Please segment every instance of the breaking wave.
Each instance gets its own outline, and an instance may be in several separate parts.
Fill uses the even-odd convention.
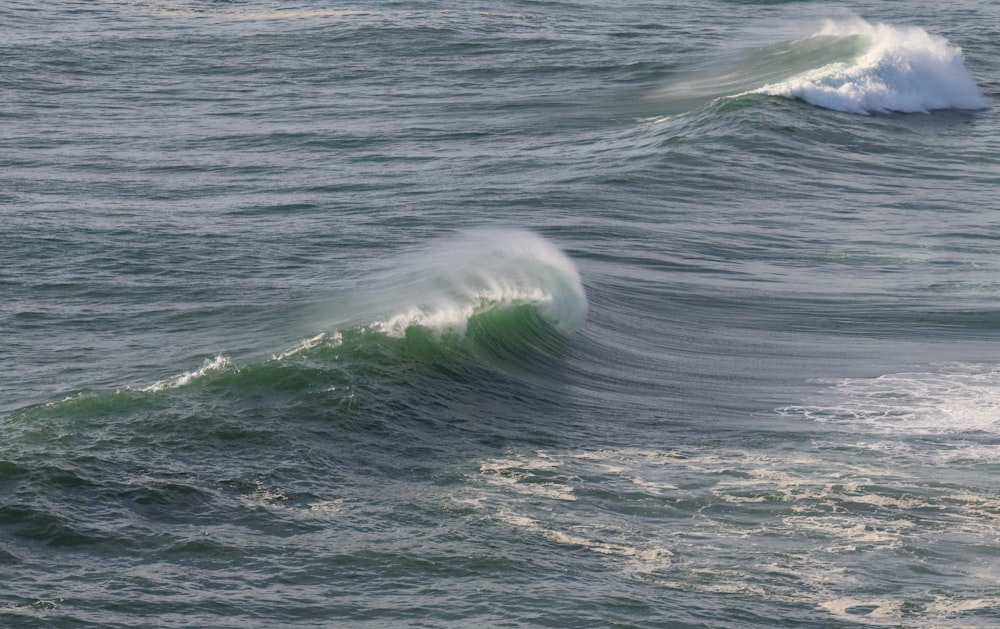
[[[793,43],[788,53],[793,55],[834,49],[847,53],[844,57],[759,88],[756,93],[799,99],[822,108],[861,114],[892,112],[913,113],[944,109],[979,110],[988,106],[982,93],[966,67],[963,52],[945,39],[918,28],[869,23],[859,19],[845,22],[828,21],[820,31],[809,38]]]

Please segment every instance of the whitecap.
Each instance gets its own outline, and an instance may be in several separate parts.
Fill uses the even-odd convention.
[[[466,232],[433,244],[428,249],[402,258],[380,277],[372,278],[375,285],[385,286],[370,307],[389,312],[374,318],[368,327],[392,336],[403,336],[408,328],[417,325],[439,333],[450,332],[465,333],[471,317],[488,311],[523,305],[534,306],[543,318],[559,329],[570,331],[581,327],[586,318],[588,304],[579,274],[572,260],[554,244],[532,232],[510,229],[486,229]]]
[[[780,82],[769,84],[754,91],[758,93],[799,99],[824,108],[866,115],[875,112],[925,113],[932,110],[949,109],[976,110],[988,108],[987,101],[966,67],[962,50],[945,39],[919,28],[870,23],[858,20],[831,22],[811,37],[835,40],[858,39],[860,52],[853,58],[824,65]]]
[[[221,354],[211,359],[206,359],[201,367],[197,369],[179,374],[169,379],[161,381],[140,389],[140,391],[147,392],[158,392],[168,389],[177,388],[188,384],[195,380],[213,372],[217,372],[229,368],[232,364],[229,358]]]

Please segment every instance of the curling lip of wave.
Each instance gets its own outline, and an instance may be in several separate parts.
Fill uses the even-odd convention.
[[[388,335],[401,336],[411,326],[427,327],[437,333],[450,332],[465,333],[470,318],[488,311],[526,305],[536,308],[542,318],[559,330],[568,332],[579,328],[585,321],[588,305],[580,277],[572,261],[554,245],[540,236],[526,231],[493,229],[466,232],[452,239],[440,242],[432,249],[405,261],[406,271],[394,271],[388,283],[396,285],[383,292],[381,313],[366,324]]]
[[[949,109],[977,110],[988,108],[987,101],[965,66],[963,52],[945,39],[915,27],[900,27],[884,24],[870,24],[860,19],[848,22],[830,22],[811,38],[859,38],[865,47],[855,59],[828,64],[783,81],[764,86],[752,92],[798,99],[823,108],[865,115],[875,112],[926,113],[932,110]]]

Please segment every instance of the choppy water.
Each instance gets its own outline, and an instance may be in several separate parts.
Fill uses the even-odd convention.
[[[199,627],[287,626],[994,627],[1000,620],[1000,225],[999,10],[994,3],[650,2],[363,3],[62,1],[0,3],[0,295],[0,621],[4,626]]]

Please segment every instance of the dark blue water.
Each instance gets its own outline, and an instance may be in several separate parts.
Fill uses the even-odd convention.
[[[0,625],[100,627],[391,626],[724,627],[995,626],[1000,619],[1000,265],[998,9],[989,3],[635,2],[380,3],[106,2],[0,3],[0,358]]]

